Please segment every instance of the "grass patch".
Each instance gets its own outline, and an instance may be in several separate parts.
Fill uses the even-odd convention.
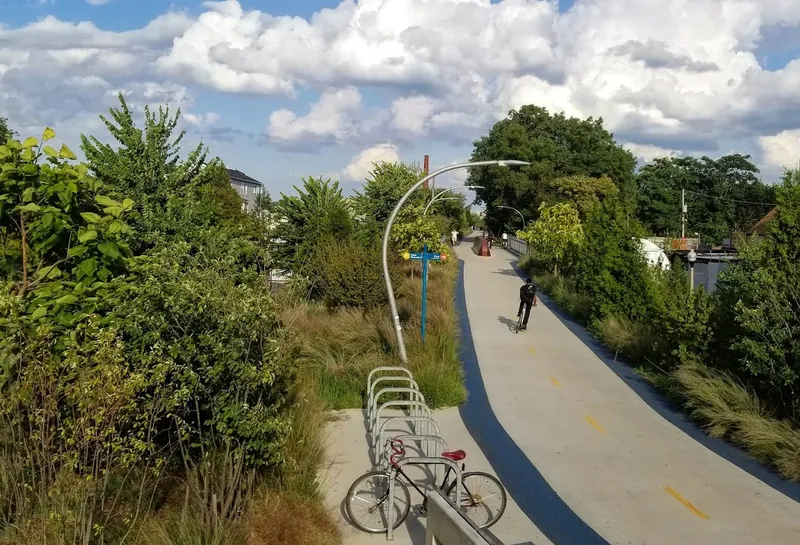
[[[376,366],[397,364],[394,335],[386,308],[328,310],[322,305],[305,303],[287,309],[282,318],[292,333],[292,348],[302,370],[307,373],[325,407],[329,409],[360,408],[364,405],[367,374]],[[458,326],[454,302],[458,263],[449,262],[431,267],[429,273],[426,342],[422,343],[420,335],[421,315],[421,281],[418,269],[412,273],[411,264],[405,267],[401,283],[397,290],[399,312],[402,318],[410,368],[430,408],[458,405],[465,400],[466,394],[458,351]]]
[[[709,435],[726,440],[745,449],[758,460],[777,469],[782,476],[793,481],[800,481],[800,432],[787,421],[775,419],[763,405],[755,394],[728,375],[695,365],[683,365],[673,375],[683,388],[686,406],[692,417],[702,422]]]

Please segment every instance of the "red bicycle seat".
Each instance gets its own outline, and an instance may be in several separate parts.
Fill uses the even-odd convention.
[[[458,450],[454,451],[447,451],[442,453],[442,457],[444,457],[453,461],[460,461],[466,458],[466,453],[462,450]]]

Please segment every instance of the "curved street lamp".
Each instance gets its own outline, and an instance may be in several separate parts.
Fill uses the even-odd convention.
[[[484,161],[460,163],[444,167],[422,178],[409,189],[398,202],[391,214],[384,232],[382,244],[382,263],[384,278],[389,298],[390,310],[395,331],[399,353],[402,361],[405,365],[408,360],[397,306],[388,266],[388,251],[390,231],[400,209],[412,194],[427,181],[445,172],[458,169],[494,165],[506,167],[529,165],[529,162],[514,160],[494,160],[492,161]]]
[[[498,205],[497,208],[511,209],[512,210],[519,214],[522,220],[523,228],[524,231],[526,227],[525,217],[524,219],[524,217],[520,211],[515,208],[508,206],[502,205]]]
[[[440,200],[451,200],[460,199],[460,197],[449,197],[441,198],[445,193],[463,189],[484,189],[483,186],[472,185],[474,186],[468,186],[447,188],[443,188],[439,193],[434,195],[431,200],[425,208],[423,214],[424,217],[431,205]]]

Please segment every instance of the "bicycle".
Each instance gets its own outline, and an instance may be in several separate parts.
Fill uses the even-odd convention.
[[[359,529],[368,533],[383,533],[387,531],[388,523],[384,505],[389,496],[389,481],[395,479],[393,506],[394,516],[393,530],[398,528],[405,520],[410,511],[411,503],[407,482],[424,498],[418,513],[422,515],[426,514],[427,496],[408,476],[398,464],[399,459],[405,455],[405,449],[402,440],[390,439],[387,441],[393,453],[389,456],[390,468],[385,471],[372,471],[360,476],[349,488],[345,502],[345,510],[350,522]],[[462,472],[461,510],[481,528],[488,528],[497,522],[504,513],[507,502],[507,497],[504,487],[494,476],[484,472]],[[449,465],[439,488],[455,503],[455,488],[458,480],[448,482],[452,469]],[[462,449],[450,452],[443,452],[441,456],[455,462],[463,461],[467,455]],[[362,507],[362,502],[365,512],[370,520],[366,522],[355,516],[356,507]],[[493,511],[486,501],[498,496],[499,506]],[[488,484],[488,492],[482,493],[487,487],[481,487],[480,479],[485,479]],[[359,495],[359,491],[365,492],[363,497]]]
[[[523,315],[521,312],[518,317],[518,320],[515,327],[515,334],[516,334],[521,330],[523,321]]]

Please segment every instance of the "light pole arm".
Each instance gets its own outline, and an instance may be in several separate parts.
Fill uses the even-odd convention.
[[[388,250],[391,227],[396,219],[398,212],[412,194],[427,181],[443,173],[453,170],[473,167],[495,165],[501,166],[524,165],[530,164],[524,161],[508,160],[495,160],[493,161],[484,161],[460,163],[444,167],[426,176],[414,184],[397,203],[390,216],[385,229],[382,242],[382,267],[389,300],[390,310],[395,331],[400,357],[404,365],[408,361],[399,314],[389,271],[388,260]]]
[[[515,208],[508,206],[502,205],[497,207],[500,208],[510,209],[514,211],[518,214],[520,215],[522,221],[523,229],[524,231],[526,227],[525,217],[524,219],[524,217],[520,211]]]
[[[431,206],[434,203],[446,200],[458,200],[461,198],[459,197],[449,197],[441,198],[441,192],[438,196],[431,201],[426,206],[424,210],[423,215],[424,217],[427,213],[427,212]]]

